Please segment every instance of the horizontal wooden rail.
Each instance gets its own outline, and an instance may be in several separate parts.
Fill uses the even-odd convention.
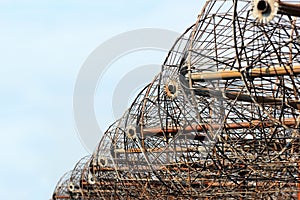
[[[279,1],[279,6],[278,13],[281,14],[289,15],[293,16],[300,17],[300,3],[297,4],[293,3],[287,3]]]
[[[194,90],[195,94],[195,95],[207,97],[217,97],[215,98],[222,97],[227,98],[233,100],[248,102],[253,103],[253,99],[257,102],[262,104],[269,105],[276,105],[280,106],[282,104],[287,105],[296,109],[300,109],[300,101],[288,99],[284,100],[281,98],[276,98],[269,96],[255,96],[251,97],[251,96],[247,94],[243,94],[239,92],[231,91],[226,91],[214,90],[206,88],[198,88]]]
[[[254,128],[259,128],[266,127],[264,128],[273,127],[277,124],[271,121],[266,121],[254,120],[250,122],[230,123],[228,123],[223,126],[222,124],[197,124],[188,126],[182,129],[174,127],[170,127],[165,129],[157,128],[147,128],[142,130],[143,134],[146,136],[147,134],[157,136],[162,135],[168,133],[177,133],[181,130],[183,133],[198,132],[203,132],[207,130],[214,129],[214,130],[218,129],[222,127],[226,129],[233,129]],[[296,124],[296,120],[293,118],[286,118],[282,123],[287,126],[291,126]]]
[[[256,68],[250,69],[247,73],[247,74],[250,78],[265,77],[281,76],[288,75],[295,75],[300,74],[300,65],[295,66],[290,67],[288,66],[284,67],[280,67],[260,68]],[[190,78],[194,81],[201,81],[201,82],[209,80],[224,80],[237,79],[241,79],[242,75],[243,74],[239,71],[235,70],[230,70],[232,71],[224,71],[208,72],[192,73]]]
[[[51,200],[62,199],[71,199],[71,197],[66,195],[67,196],[61,195],[63,196],[56,196]]]
[[[189,147],[191,148],[149,148],[145,149],[139,148],[124,149],[115,149],[114,152],[117,153],[138,153],[147,152],[156,153],[160,153],[165,152],[163,153],[174,152],[199,152],[199,149],[194,147],[195,148]]]

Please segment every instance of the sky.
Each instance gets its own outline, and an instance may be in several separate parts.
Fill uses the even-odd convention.
[[[50,199],[57,182],[62,175],[73,168],[78,160],[89,153],[76,131],[73,107],[73,94],[75,82],[82,65],[91,53],[100,45],[114,36],[133,30],[143,28],[157,28],[170,30],[181,33],[188,27],[196,21],[197,16],[205,1],[191,0],[187,1],[177,0],[127,0],[94,1],[74,0],[0,0],[0,91],[1,95],[0,124],[0,132],[1,136],[0,145],[1,168],[0,173],[0,189],[1,199],[29,199],[33,200]],[[150,50],[144,51],[142,55],[138,52],[127,57],[115,61],[108,73],[117,73],[121,71],[120,66],[133,64],[132,66],[162,63],[167,52]],[[98,121],[103,128],[108,127],[114,120],[109,111],[101,110],[104,106],[110,108],[111,102],[95,104]],[[95,99],[99,99],[112,90],[100,81],[97,88],[102,92],[96,94]],[[123,73],[115,78],[122,79]],[[131,95],[135,96],[137,92],[131,91]],[[126,66],[121,69],[133,70]]]

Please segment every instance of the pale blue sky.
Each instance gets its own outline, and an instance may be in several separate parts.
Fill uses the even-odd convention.
[[[105,1],[61,0],[57,1],[31,0],[0,0],[0,90],[1,94],[0,129],[1,138],[0,145],[1,168],[0,175],[0,189],[1,199],[29,199],[34,200],[49,199],[58,180],[65,172],[73,168],[77,161],[87,153],[81,144],[76,132],[73,118],[72,99],[75,80],[81,66],[90,53],[103,42],[115,35],[138,28],[163,28],[175,31],[182,32],[195,21],[204,1],[191,0],[187,1],[171,0],[160,1],[146,0],[117,0]],[[100,113],[99,120],[106,117]]]

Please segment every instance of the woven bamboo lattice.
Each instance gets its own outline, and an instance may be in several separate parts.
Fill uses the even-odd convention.
[[[300,4],[295,1],[257,0],[252,1],[248,0],[210,0],[205,3],[196,22],[179,37],[170,51],[158,75],[141,91],[125,114],[106,131],[93,154],[84,158],[78,162],[73,170],[65,175],[56,186],[52,199],[222,199],[300,199],[299,119],[300,103],[300,42],[299,27]]]

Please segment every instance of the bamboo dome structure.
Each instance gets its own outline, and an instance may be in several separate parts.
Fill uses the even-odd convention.
[[[108,128],[92,155],[85,157],[78,162],[73,170],[62,177],[55,189],[52,199],[207,199],[300,199],[300,154],[299,150],[300,100],[300,19],[300,4],[295,1],[261,0],[207,0],[204,5],[195,23],[186,30],[176,41],[167,56],[158,75],[139,93],[132,104],[120,119]]]

